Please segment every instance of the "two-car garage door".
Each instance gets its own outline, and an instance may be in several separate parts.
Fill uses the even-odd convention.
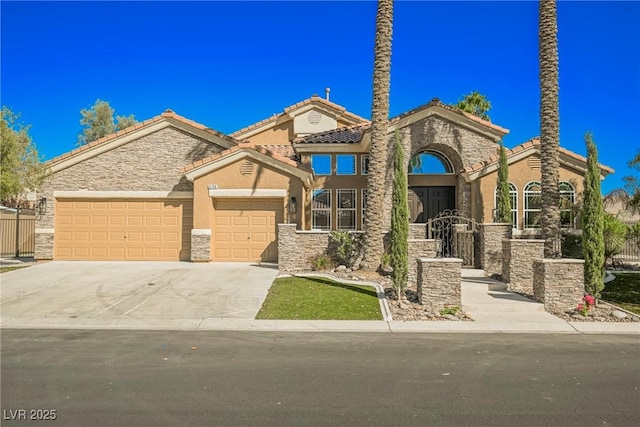
[[[115,200],[93,199],[56,199],[54,260],[188,260],[190,256],[190,231],[192,227],[192,200],[164,199],[160,200],[142,199],[125,199]]]

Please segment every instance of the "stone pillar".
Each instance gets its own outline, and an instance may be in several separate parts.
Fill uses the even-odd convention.
[[[408,284],[412,287],[416,285],[418,280],[418,258],[436,258],[436,242],[432,239],[408,239]]]
[[[34,258],[37,260],[53,260],[54,244],[54,228],[35,228],[35,241]]]
[[[191,262],[207,262],[211,261],[211,229],[191,229]]]
[[[461,307],[461,279],[462,259],[450,258],[420,258],[417,260],[418,270],[418,284],[417,289],[419,302],[432,312],[436,312],[446,306],[456,306]]]
[[[507,283],[507,289],[513,291],[533,295],[533,259],[544,258],[544,240],[536,239],[503,239],[502,266],[502,281]]]
[[[326,231],[302,231],[296,230],[296,224],[278,224],[278,268],[280,273],[289,273],[309,271],[313,268],[310,262],[316,256],[327,253],[330,233]]]
[[[533,293],[535,298],[544,303],[545,311],[552,313],[560,313],[575,308],[577,303],[583,298],[584,292],[584,260],[574,259],[535,259],[533,262]]]
[[[487,223],[483,224],[479,224],[480,254],[480,265],[487,275],[502,274],[502,240],[506,238],[510,239],[512,235],[512,225],[505,223]]]
[[[295,263],[294,258],[291,253],[291,249],[296,247],[296,224],[278,224],[278,270],[282,273],[295,271],[294,265]]]
[[[409,227],[408,239],[423,239],[427,238],[426,231],[426,223],[411,223],[410,222]]]

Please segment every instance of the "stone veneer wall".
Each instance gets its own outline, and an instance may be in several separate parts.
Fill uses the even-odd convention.
[[[503,239],[502,266],[502,281],[507,283],[507,289],[513,291],[533,295],[533,259],[544,258],[544,240],[536,239]]]
[[[432,239],[408,239],[408,284],[410,288],[414,288],[416,286],[418,279],[418,258],[435,258],[437,254],[436,251],[436,241]]]
[[[41,229],[35,228],[35,252],[34,257],[38,260],[48,260],[53,259],[54,235],[54,229]]]
[[[429,311],[435,312],[447,306],[456,306],[461,307],[461,279],[462,259],[452,258],[421,258],[417,260],[418,272],[418,285],[417,289],[419,302]]]
[[[552,313],[561,313],[569,309],[573,309],[576,305],[584,296],[584,260],[574,259],[535,259],[533,262],[533,293],[535,298],[544,303],[545,311]]]
[[[278,224],[278,268],[280,273],[292,273],[304,271],[309,271],[311,268],[310,259],[321,254],[326,253],[329,243],[329,237],[330,233],[327,231],[304,231],[296,230],[296,224]]]
[[[211,229],[193,229],[191,232],[191,262],[207,262],[211,261]]]
[[[54,191],[188,191],[193,191],[193,185],[179,172],[183,166],[222,150],[219,146],[177,129],[169,127],[157,131],[71,166],[50,176],[44,183],[37,197],[47,197],[47,209],[45,214],[38,217],[36,221],[36,229],[54,229],[55,204]],[[39,239],[36,231],[35,259],[51,259],[53,255],[53,238],[49,239],[43,236]]]
[[[483,224],[479,224],[480,262],[480,267],[485,271],[487,275],[502,274],[502,257],[503,253],[502,246],[502,242],[505,238],[510,239],[512,234],[512,225],[501,223],[487,223]]]
[[[427,237],[426,234],[426,223],[411,223],[410,222],[409,227],[408,239],[412,240],[415,239],[424,239]]]

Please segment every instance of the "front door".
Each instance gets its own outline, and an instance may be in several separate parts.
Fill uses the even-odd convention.
[[[428,187],[410,187],[408,196],[409,202],[410,222],[419,223],[425,223],[430,219],[435,217],[440,213],[448,209],[451,210],[455,209],[455,187],[451,186],[430,186]]]

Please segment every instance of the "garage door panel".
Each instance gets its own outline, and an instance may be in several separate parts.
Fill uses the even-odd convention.
[[[56,203],[54,259],[101,260],[188,260],[190,255],[190,231],[192,227],[192,200],[101,200],[97,201],[58,199]]]
[[[282,199],[215,199],[214,204],[214,226],[212,232],[212,253],[215,261],[277,261],[276,224],[281,222],[284,216]]]

